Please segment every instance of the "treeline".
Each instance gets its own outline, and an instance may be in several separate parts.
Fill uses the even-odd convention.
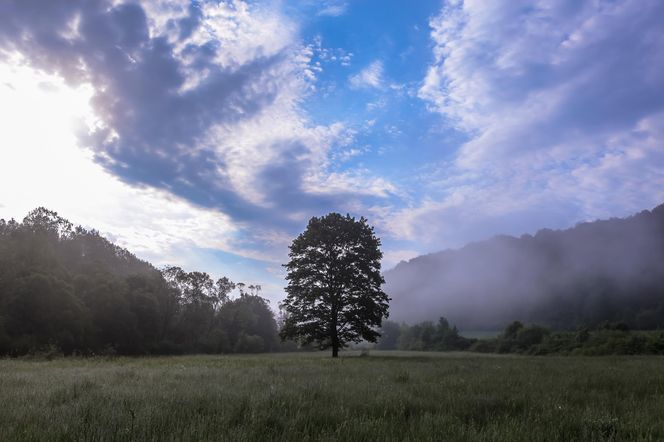
[[[427,321],[411,326],[388,321],[382,325],[382,336],[375,348],[385,350],[454,351],[468,351],[486,353],[512,353],[536,355],[622,355],[653,354],[664,355],[664,331],[632,331],[625,322],[605,322],[593,328],[583,327],[575,331],[553,332],[547,328],[537,325],[525,325],[518,321],[511,322],[501,334],[493,338],[476,339],[461,336],[455,326],[451,326],[446,318],[440,318],[437,324]]]
[[[100,236],[99,232],[78,227],[49,210],[40,207],[28,214],[22,222],[0,220],[0,354],[13,356],[48,350],[71,354],[119,354],[130,355],[153,354],[255,352],[280,350],[276,320],[266,300],[260,296],[260,286],[236,284],[226,278],[213,281],[208,274],[201,272],[187,272],[178,267],[170,267],[160,270]]]
[[[475,352],[498,353],[515,353],[537,355],[555,354],[560,355],[585,355],[590,356],[611,355],[664,354],[664,331],[631,331],[625,322],[605,322],[594,328],[583,327],[573,332],[552,332],[548,329],[537,325],[527,326],[516,320],[509,325],[501,335],[495,338],[478,340],[468,349]]]
[[[425,321],[421,323],[410,326],[404,323],[400,324],[392,321],[384,321],[381,328],[381,337],[376,345],[376,349],[389,350],[428,351],[455,351],[466,350],[473,344],[474,340],[466,338],[460,335],[456,326],[451,326],[446,318],[441,317],[436,325],[430,321]]]

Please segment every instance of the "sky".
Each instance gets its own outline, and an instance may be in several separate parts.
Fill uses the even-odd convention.
[[[664,203],[664,7],[660,0],[464,0],[404,2],[400,0],[195,1],[187,0],[5,0],[0,3],[0,218],[21,220],[33,207],[44,206],[77,224],[97,229],[106,237],[156,265],[172,264],[262,286],[264,295],[275,305],[282,298],[288,246],[312,217],[334,212],[367,217],[382,240],[385,270],[402,260],[502,234],[534,233],[541,228],[566,228],[583,221],[628,215]]]

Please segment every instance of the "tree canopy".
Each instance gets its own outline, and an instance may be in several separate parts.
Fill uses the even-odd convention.
[[[363,217],[357,220],[349,215],[343,216],[337,213],[331,213],[325,216],[311,218],[305,231],[296,238],[290,247],[289,261],[286,265],[288,286],[286,288],[287,296],[281,306],[284,313],[284,322],[281,332],[282,339],[293,338],[304,344],[315,343],[321,349],[332,348],[332,356],[337,357],[339,349],[352,342],[368,341],[375,342],[380,335],[377,329],[388,315],[388,297],[380,286],[385,282],[380,272],[382,255],[380,239],[376,237],[372,228]]]
[[[206,272],[186,271],[179,267],[168,266],[160,270],[107,240],[96,231],[77,227],[54,212],[42,207],[29,213],[22,222],[0,220],[0,354],[19,355],[47,351],[68,354],[120,354],[250,352],[278,350],[278,337],[276,321],[267,301],[260,296],[260,285],[235,284],[224,276],[215,281]],[[240,296],[230,297],[236,286]]]

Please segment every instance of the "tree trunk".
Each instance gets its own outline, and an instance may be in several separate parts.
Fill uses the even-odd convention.
[[[332,357],[334,358],[338,357],[339,348],[340,346],[339,344],[338,333],[336,325],[336,321],[333,322],[332,335]]]
[[[331,319],[330,330],[331,334],[332,354],[333,359],[338,357],[339,346],[338,331],[337,327],[338,323],[338,314],[337,303],[333,302],[331,314]]]

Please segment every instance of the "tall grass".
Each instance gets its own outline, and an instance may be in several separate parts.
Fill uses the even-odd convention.
[[[456,440],[479,441],[664,440],[664,357],[543,357],[391,352],[372,352],[368,358],[349,354],[337,360],[317,354],[95,359],[58,359],[50,361],[0,360],[0,440],[299,440]]]

